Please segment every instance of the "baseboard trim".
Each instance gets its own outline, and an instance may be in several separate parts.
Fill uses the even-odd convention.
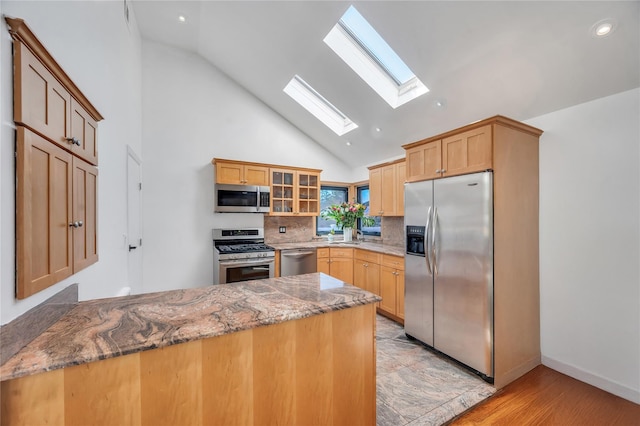
[[[544,356],[542,356],[542,364],[552,369],[603,390],[610,393],[640,405],[640,390],[635,390],[626,386],[595,374],[588,372],[569,364]]]

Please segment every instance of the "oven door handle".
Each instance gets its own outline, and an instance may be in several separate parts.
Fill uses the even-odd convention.
[[[226,261],[219,261],[220,266],[229,267],[229,266],[236,267],[252,266],[257,265],[261,265],[270,264],[274,262],[274,258],[260,258],[262,259],[251,261],[242,260],[236,261],[238,260]]]

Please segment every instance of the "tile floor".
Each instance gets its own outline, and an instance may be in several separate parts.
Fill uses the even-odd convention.
[[[496,391],[493,387],[471,373],[463,369],[451,361],[430,351],[420,344],[407,339],[402,326],[378,314],[376,335],[377,351],[377,426],[424,425],[440,425],[492,395]]]

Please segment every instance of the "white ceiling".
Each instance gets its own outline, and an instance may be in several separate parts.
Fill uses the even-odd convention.
[[[367,165],[404,154],[402,145],[497,114],[523,120],[640,86],[640,1],[585,1],[496,1],[366,1],[138,1],[133,2],[134,13],[143,37],[198,53],[310,137],[353,166]],[[430,90],[427,94],[394,110],[329,49],[322,40],[351,4],[370,22]],[[294,74],[298,74],[358,124],[359,128],[340,137],[318,121],[282,91]],[[613,34],[598,40],[589,33],[594,23],[611,17],[618,22]],[[178,21],[178,15],[187,16],[185,24]],[[435,107],[436,100],[445,103],[443,108]]]

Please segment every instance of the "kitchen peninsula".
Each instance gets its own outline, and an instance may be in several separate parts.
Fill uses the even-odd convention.
[[[2,410],[2,424],[216,424],[375,424],[375,304],[379,297],[321,273],[79,302],[50,327],[0,366]]]

